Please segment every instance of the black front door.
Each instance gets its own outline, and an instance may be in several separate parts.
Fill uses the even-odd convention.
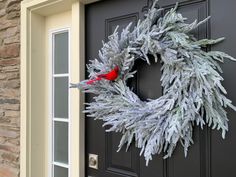
[[[98,169],[93,169],[88,167],[88,158],[86,161],[86,176],[101,177],[236,177],[236,170],[235,166],[236,162],[236,141],[233,140],[236,138],[236,115],[233,111],[228,110],[230,128],[225,140],[222,140],[219,132],[210,130],[205,126],[203,131],[198,128],[194,128],[194,143],[189,150],[187,159],[185,158],[182,147],[178,146],[171,158],[163,160],[162,156],[155,156],[146,168],[144,158],[139,156],[139,150],[133,146],[126,153],[124,148],[120,152],[116,152],[121,135],[114,133],[105,133],[105,129],[102,126],[103,122],[86,117],[86,158],[89,153],[98,154]],[[136,23],[139,18],[143,19],[143,16],[151,4],[151,0],[104,0],[87,5],[85,9],[86,21],[86,64],[91,59],[98,58],[98,51],[102,46],[102,40],[106,41],[108,36],[112,33],[118,24],[121,29],[131,22]],[[234,27],[236,27],[235,12],[236,0],[229,0],[225,1],[219,0],[179,0],[179,11],[191,22],[196,19],[201,20],[210,15],[213,17],[209,23],[200,27],[194,33],[196,37],[201,38],[209,37],[214,38],[225,36],[228,39],[215,47],[215,49],[222,50],[236,57],[236,50],[234,50],[234,45],[236,38]],[[135,64],[139,73],[130,85],[134,87],[135,92],[143,99],[150,98],[158,98],[161,94],[162,90],[160,84],[160,64],[146,65],[148,64],[140,62]],[[234,81],[235,70],[236,64],[227,60],[223,66],[223,77],[225,78],[224,85],[228,91],[228,96],[236,105],[236,97]],[[160,0],[157,4],[167,10],[175,5],[176,0]],[[86,95],[86,102],[91,101],[92,96]]]

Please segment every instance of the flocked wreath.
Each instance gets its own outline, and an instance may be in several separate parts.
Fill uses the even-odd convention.
[[[202,128],[206,124],[213,128],[221,129],[223,139],[228,129],[228,123],[227,114],[225,110],[227,106],[235,110],[236,109],[226,97],[226,91],[221,82],[224,78],[218,73],[222,73],[219,63],[223,62],[224,58],[235,60],[234,58],[225,53],[218,51],[208,51],[203,50],[204,47],[215,44],[223,40],[223,37],[215,40],[209,39],[197,40],[190,32],[208,20],[208,18],[200,22],[195,21],[190,24],[186,23],[186,19],[181,14],[176,12],[177,5],[162,16],[163,9],[154,7],[157,2],[156,0],[143,21],[139,21],[133,30],[130,30],[131,23],[119,35],[117,31],[118,27],[109,38],[108,42],[104,43],[102,48],[99,52],[99,59],[91,60],[87,67],[89,75],[89,79],[76,84],[72,84],[72,87],[77,87],[85,92],[95,94],[93,102],[87,103],[85,112],[90,116],[105,121],[104,126],[110,125],[106,132],[121,132],[123,135],[120,142],[119,149],[127,143],[127,149],[134,139],[136,147],[141,148],[141,154],[144,154],[147,164],[154,154],[166,153],[164,158],[170,157],[178,142],[180,142],[184,148],[185,156],[189,147],[193,142],[192,136],[193,128],[195,124]],[[161,85],[163,89],[163,96],[153,100],[142,101],[126,84],[127,80],[133,77],[135,73],[132,69],[136,60],[143,60],[150,64],[150,56],[157,62],[159,61],[162,65],[161,70],[162,74],[161,79]]]

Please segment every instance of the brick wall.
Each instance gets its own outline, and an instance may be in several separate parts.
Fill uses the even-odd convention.
[[[0,177],[18,177],[20,164],[19,165],[20,145],[20,114],[19,110],[20,106],[20,60],[19,56],[20,48],[20,0],[0,0]]]

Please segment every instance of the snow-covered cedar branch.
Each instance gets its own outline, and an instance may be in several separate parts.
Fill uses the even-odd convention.
[[[143,21],[139,21],[133,31],[130,30],[131,23],[119,35],[117,31],[118,27],[109,38],[108,42],[104,43],[102,48],[99,52],[99,59],[91,60],[87,67],[89,75],[89,79],[94,79],[100,74],[107,73],[117,65],[120,69],[118,78],[114,81],[102,79],[92,84],[87,84],[88,79],[77,84],[72,84],[72,87],[77,87],[85,92],[95,94],[94,101],[87,103],[85,112],[90,116],[104,121],[104,126],[109,125],[107,132],[121,132],[123,135],[120,142],[119,149],[126,144],[128,148],[134,139],[136,147],[141,148],[141,154],[143,154],[146,160],[146,165],[152,159],[152,155],[164,152],[165,154],[164,158],[170,157],[178,142],[182,144],[186,156],[189,147],[193,142],[192,136],[193,128],[195,124],[202,128],[206,124],[213,128],[221,129],[223,139],[228,129],[228,123],[227,114],[224,108],[229,107],[236,111],[236,109],[226,97],[226,91],[221,82],[223,79],[220,73],[222,72],[219,63],[224,61],[224,57],[235,61],[235,59],[224,52],[216,51],[211,51],[207,52],[201,48],[220,42],[225,38],[197,40],[190,32],[195,29],[200,25],[208,21],[209,17],[200,22],[195,21],[190,24],[186,23],[186,18],[176,11],[177,5],[162,16],[163,9],[155,9],[156,1],[146,15],[146,17]],[[162,64],[162,71],[161,84],[163,88],[163,95],[155,100],[141,101],[139,97],[126,85],[127,79],[132,78],[135,73],[131,71],[135,61],[141,59],[150,64],[150,54],[155,61]]]

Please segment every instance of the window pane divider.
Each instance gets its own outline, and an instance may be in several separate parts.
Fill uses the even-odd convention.
[[[53,77],[69,77],[69,74],[67,73],[63,74],[53,74]]]
[[[64,163],[58,162],[53,162],[54,165],[57,166],[65,168],[67,168],[68,170],[69,166],[69,165]]]
[[[53,121],[62,122],[69,122],[69,119],[67,118],[53,118]]]

